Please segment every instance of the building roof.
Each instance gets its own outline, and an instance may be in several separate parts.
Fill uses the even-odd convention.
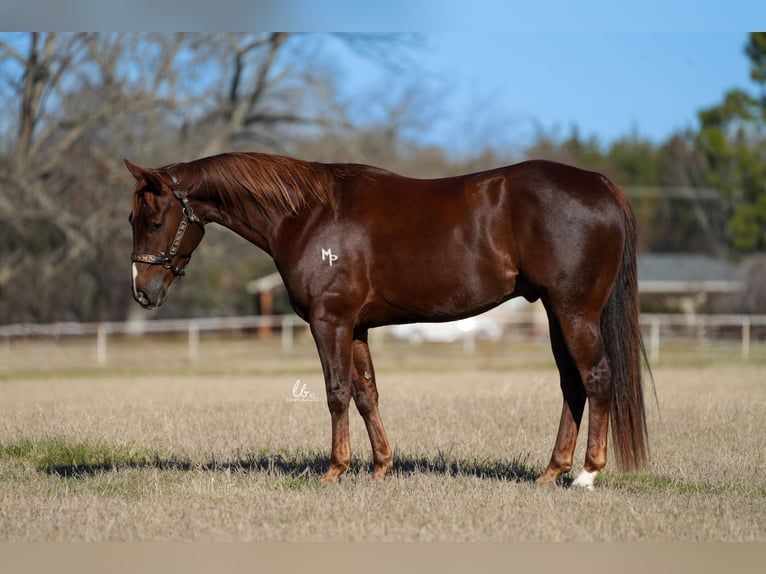
[[[647,293],[685,293],[694,292],[721,293],[742,291],[744,287],[744,273],[740,267],[728,261],[703,254],[691,253],[649,253],[638,255],[638,265],[639,292]]]
[[[246,284],[246,290],[248,293],[255,294],[266,291],[270,291],[283,285],[282,279],[279,273],[276,272],[269,275],[250,281]]]

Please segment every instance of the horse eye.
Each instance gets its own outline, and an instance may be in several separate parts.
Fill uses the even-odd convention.
[[[152,224],[151,224],[149,228],[149,232],[154,232],[158,231],[162,228],[163,224],[162,222],[156,222]]]

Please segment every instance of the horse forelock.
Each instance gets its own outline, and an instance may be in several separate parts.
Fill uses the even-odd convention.
[[[191,196],[196,189],[207,188],[219,195],[225,204],[235,207],[244,207],[246,197],[251,197],[263,210],[272,215],[295,215],[312,200],[328,206],[335,212],[337,205],[337,188],[333,172],[323,165],[278,155],[251,153],[229,153],[200,159],[186,164],[178,164],[168,167],[176,172],[179,178],[178,187],[187,190]],[[243,199],[243,190],[247,195]]]

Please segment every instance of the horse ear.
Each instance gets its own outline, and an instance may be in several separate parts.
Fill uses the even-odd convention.
[[[136,180],[141,179],[144,175],[144,169],[132,163],[128,160],[124,158],[124,162],[127,168],[130,172],[135,178]]]
[[[163,177],[157,170],[151,169],[144,169],[124,158],[125,165],[137,181],[143,180],[145,183],[154,188],[154,192],[158,193],[162,190],[163,182]]]

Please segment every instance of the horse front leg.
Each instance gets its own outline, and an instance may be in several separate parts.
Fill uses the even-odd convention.
[[[327,401],[331,417],[332,431],[332,442],[329,468],[321,478],[321,482],[328,484],[336,482],[339,476],[347,470],[350,462],[349,418],[348,412],[352,391],[352,371],[353,367],[352,350],[352,326],[328,319],[311,320],[311,330],[315,340],[322,365],[325,382]]]
[[[354,401],[360,414],[364,420],[372,448],[374,465],[373,476],[376,480],[382,480],[386,475],[392,466],[393,456],[379,412],[378,405],[378,393],[375,378],[375,374],[369,349],[366,331],[357,335],[353,342],[353,355],[354,369],[352,381],[352,388]]]

